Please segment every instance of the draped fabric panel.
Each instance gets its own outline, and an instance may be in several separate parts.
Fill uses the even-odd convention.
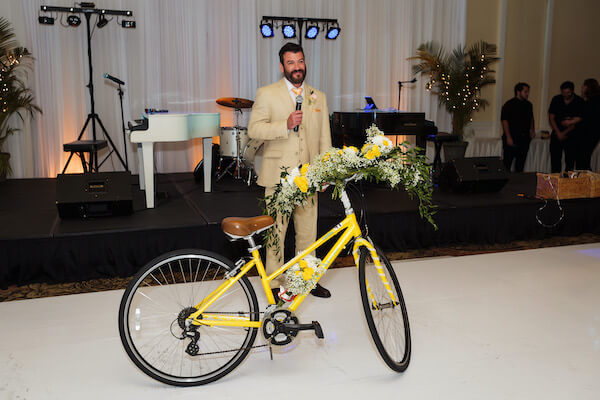
[[[325,40],[322,32],[316,40],[303,40],[307,62],[307,82],[327,93],[329,111],[352,110],[364,106],[364,96],[372,96],[380,108],[398,107],[398,81],[412,79],[409,58],[422,41],[436,40],[451,48],[465,41],[466,0],[308,0],[292,2],[280,0],[97,0],[97,8],[133,10],[137,24],[137,29],[122,29],[115,19],[103,28],[94,28],[92,41],[94,86],[96,110],[120,154],[127,152],[130,169],[137,173],[137,155],[135,146],[123,141],[120,110],[116,86],[101,77],[105,72],[125,80],[124,107],[125,122],[139,117],[145,108],[160,108],[181,112],[220,112],[222,127],[235,125],[234,112],[215,104],[216,98],[233,96],[253,99],[257,88],[281,78],[277,52],[285,41],[279,28],[272,39],[263,39],[257,27],[262,15],[337,18],[343,30],[336,41]],[[7,150],[12,153],[13,177],[53,177],[62,171],[68,156],[62,149],[62,144],[77,139],[89,111],[87,48],[84,20],[78,28],[60,26],[59,20],[52,26],[39,25],[37,20],[40,4],[70,6],[66,1],[10,0],[7,17],[17,28],[18,40],[32,52],[37,61],[28,81],[44,114],[23,126],[23,132],[9,139]],[[156,171],[161,172],[190,171],[202,157],[201,140],[160,144],[155,147]],[[434,120],[441,131],[450,129],[450,116],[443,110],[438,109],[437,98],[424,90],[424,81],[403,86],[400,102],[400,110],[425,112],[427,119]],[[102,170],[122,169],[113,154],[103,166]],[[67,172],[81,172],[81,165],[73,159]],[[239,124],[246,126],[250,113],[244,111]],[[90,139],[92,134],[89,128],[83,138]],[[104,136],[97,126],[97,138]]]

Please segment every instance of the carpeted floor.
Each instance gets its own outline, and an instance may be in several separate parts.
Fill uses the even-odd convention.
[[[600,242],[600,235],[585,234],[580,236],[570,237],[557,236],[550,239],[527,241],[516,241],[508,243],[485,246],[477,245],[455,245],[447,247],[441,247],[411,250],[404,252],[398,252],[386,253],[391,260],[400,260],[429,257],[448,257],[519,250]],[[118,278],[100,279],[78,282],[56,284],[38,283],[21,286],[10,286],[5,290],[0,290],[0,302],[56,296],[121,289],[125,288],[131,277],[127,278]],[[352,257],[339,257],[333,267],[344,267],[354,265]]]

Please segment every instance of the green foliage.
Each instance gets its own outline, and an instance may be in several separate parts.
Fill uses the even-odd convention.
[[[9,21],[0,16],[0,152],[7,138],[21,130],[10,125],[11,116],[17,115],[23,122],[25,113],[33,118],[36,112],[41,112],[40,108],[34,104],[34,97],[31,91],[26,85],[27,72],[32,68],[33,58],[27,49],[19,46],[14,37],[14,33]],[[10,173],[11,169],[8,159],[0,158],[0,165],[0,175]]]
[[[429,78],[425,88],[438,95],[439,104],[452,114],[453,133],[457,134],[462,136],[464,126],[470,121],[473,112],[483,109],[488,105],[488,101],[480,97],[481,89],[486,86],[495,83],[494,72],[489,66],[499,60],[496,53],[496,45],[481,41],[467,47],[460,45],[450,53],[446,52],[442,46],[435,42],[428,42],[420,45],[417,50],[417,55],[409,58],[409,60],[416,60],[420,63],[413,65],[413,73],[417,75],[425,75]]]

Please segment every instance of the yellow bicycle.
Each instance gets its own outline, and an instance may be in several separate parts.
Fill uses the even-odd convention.
[[[225,218],[222,224],[223,231],[233,240],[247,240],[251,259],[247,262],[242,258],[235,263],[218,254],[202,250],[182,250],[170,252],[153,260],[140,270],[129,284],[122,298],[119,311],[119,330],[122,343],[129,357],[145,374],[159,381],[176,386],[189,386],[206,384],[221,378],[237,367],[252,349],[259,329],[268,345],[285,345],[293,341],[300,330],[313,330],[319,339],[324,337],[319,322],[300,324],[295,312],[306,296],[301,294],[284,306],[277,306],[269,282],[286,272],[290,267],[339,234],[338,238],[320,264],[326,271],[343,249],[352,242],[352,253],[358,269],[361,298],[368,326],[377,349],[386,364],[394,371],[401,372],[408,368],[411,352],[411,341],[407,311],[399,283],[389,260],[361,229],[346,192],[342,189],[340,197],[345,209],[345,219],[307,248],[272,274],[267,276],[254,236],[272,226],[274,222],[268,215],[249,218]],[[256,294],[246,274],[255,266],[269,305],[264,312],[259,311]]]

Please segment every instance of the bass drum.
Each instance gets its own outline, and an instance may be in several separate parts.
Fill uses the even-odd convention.
[[[220,153],[221,157],[230,157],[234,158],[242,156],[243,152],[249,141],[249,139],[246,128],[238,127],[222,127],[220,133]],[[239,149],[238,146],[238,136],[239,138]]]
[[[261,164],[262,164],[263,146],[264,141],[261,140],[251,139],[247,144],[244,149],[242,158],[245,165],[252,173],[253,177],[256,178],[260,172]]]

